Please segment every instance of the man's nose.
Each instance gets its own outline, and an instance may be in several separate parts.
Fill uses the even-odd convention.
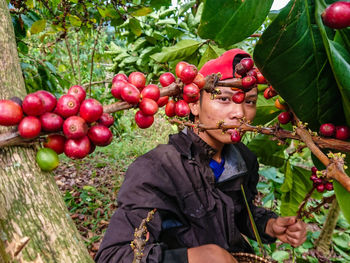
[[[229,118],[232,119],[236,118],[238,119],[242,119],[244,116],[244,110],[243,103],[239,104],[237,104],[233,102],[232,103],[230,106],[231,107],[230,111],[229,115],[230,114]]]

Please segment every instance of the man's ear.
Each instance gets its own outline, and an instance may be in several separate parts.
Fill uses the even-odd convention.
[[[200,105],[199,104],[199,99],[197,102],[193,103],[189,103],[189,105],[191,112],[195,117],[199,115],[199,109]]]

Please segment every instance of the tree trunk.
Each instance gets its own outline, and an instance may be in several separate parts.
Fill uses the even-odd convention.
[[[65,205],[51,173],[41,172],[35,161],[35,149],[39,145],[34,145],[27,147],[9,147],[0,149],[0,262],[34,262],[92,262],[85,246],[69,215]],[[0,99],[8,98],[14,96],[24,97],[26,93],[18,56],[13,27],[6,0],[0,0]],[[9,129],[0,126],[0,133]]]
[[[315,249],[320,252],[325,256],[328,256],[330,253],[330,248],[332,241],[332,236],[337,223],[340,212],[340,208],[338,203],[336,199],[334,199],[328,213],[326,221],[325,221],[321,232],[319,237],[315,242]]]

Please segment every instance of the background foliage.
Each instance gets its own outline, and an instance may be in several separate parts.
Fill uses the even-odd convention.
[[[59,96],[72,85],[81,84],[91,90],[90,95],[105,104],[115,102],[110,93],[109,83],[114,73],[140,71],[146,73],[148,82],[157,83],[161,72],[173,71],[177,62],[184,60],[200,67],[209,60],[217,57],[230,48],[239,47],[252,54],[257,65],[264,75],[302,121],[307,122],[312,130],[317,131],[320,125],[325,122],[350,125],[350,82],[348,77],[350,70],[350,33],[348,28],[337,31],[324,27],[320,16],[326,5],[336,1],[326,0],[291,0],[287,6],[279,12],[270,12],[273,0],[226,0],[182,1],[174,7],[169,0],[100,1],[96,0],[29,0],[25,1],[11,0],[9,4],[27,92],[45,89]],[[297,150],[299,142],[289,140],[279,145],[267,136],[259,135],[250,135],[244,138],[249,148],[257,154],[262,165],[263,181],[258,184],[263,195],[262,204],[272,208],[283,215],[294,215],[305,195],[311,189],[310,168],[313,164],[309,149]],[[122,113],[115,113],[116,120],[113,132],[124,148],[123,140],[146,143],[142,138],[130,136],[135,132],[135,124]],[[103,199],[107,193],[98,194],[89,188],[84,187],[79,190],[81,204],[76,206],[71,192],[65,192],[65,199],[73,214],[81,208],[86,208],[83,213],[95,209],[90,200]],[[259,93],[258,112],[254,124],[274,124],[280,111],[274,107],[273,101],[266,100]],[[345,244],[349,238],[346,221],[342,218],[334,235],[334,250],[346,260],[349,248]],[[350,221],[350,211],[345,205],[349,195],[340,185],[336,183],[336,194],[346,218]],[[317,236],[318,228],[298,252],[299,257],[308,250]],[[273,246],[268,248],[275,259],[282,260],[290,256]],[[319,226],[323,223],[326,209],[309,221]],[[124,158],[131,160],[144,151],[138,151]],[[87,242],[90,247],[100,236]],[[253,33],[263,35],[259,38],[250,37]],[[321,194],[315,194],[314,200],[321,198]],[[90,87],[89,82],[101,82]],[[111,154],[107,147],[103,154]],[[108,199],[102,201],[103,205],[109,203]],[[112,154],[110,158],[122,158]],[[285,126],[286,129],[292,130],[292,126]],[[93,193],[93,199],[87,197]]]

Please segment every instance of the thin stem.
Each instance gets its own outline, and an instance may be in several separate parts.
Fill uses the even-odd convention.
[[[307,194],[299,206],[297,213],[297,218],[300,219],[303,217],[303,211],[305,206],[307,202],[311,196],[315,189],[315,187],[312,187],[312,188]]]
[[[78,73],[78,84],[81,85],[81,76],[80,61],[80,36],[78,31],[77,34],[77,59],[76,63],[77,61]]]
[[[106,80],[97,81],[89,83],[85,83],[80,86],[86,87],[99,84],[111,83],[112,81],[112,79],[104,79]]]
[[[77,80],[76,79],[75,67],[74,66],[71,50],[67,39],[67,34],[64,39],[65,41],[66,46],[68,53],[71,66],[73,72],[73,76],[76,83]]]
[[[100,23],[97,29],[97,33],[95,39],[93,48],[91,58],[91,62],[90,75],[90,79],[88,89],[87,87],[88,91],[89,97],[91,97],[91,87],[92,77],[94,62],[94,56],[96,49],[99,34],[102,27],[103,21],[103,19],[101,19]]]

